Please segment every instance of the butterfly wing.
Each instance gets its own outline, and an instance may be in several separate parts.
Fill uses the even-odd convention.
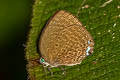
[[[88,44],[87,45],[88,40],[92,42],[94,45],[94,42],[91,36],[88,31],[84,28],[77,18],[68,12],[62,10],[58,12],[48,21],[48,22],[40,38],[40,51],[43,57],[46,61],[52,65],[56,66],[59,65],[72,65],[78,63],[79,63],[86,57],[85,50],[87,48]]]
[[[62,34],[64,34],[61,36],[66,36],[66,38],[62,37],[67,40],[66,41],[66,43],[65,41],[61,48],[61,50],[60,50],[58,55],[57,56],[55,63],[57,65],[66,65],[70,66],[73,65],[80,64],[82,61],[87,55],[86,56],[86,51],[87,47],[90,46],[92,47],[93,47],[94,43],[92,39],[88,33],[82,26],[78,25],[74,24],[76,25],[72,25],[68,28],[67,28],[65,32],[63,30]],[[88,43],[88,41],[91,41],[91,44],[89,45]]]
[[[64,25],[66,25],[63,19],[64,19],[63,14],[65,14],[65,11],[61,11],[63,10],[56,12],[54,16],[50,18],[50,19],[47,23],[47,24],[43,30],[40,37],[39,45],[39,49],[42,55],[42,56],[45,60],[46,61],[51,64],[53,64],[54,61],[57,55],[59,50],[61,49],[59,47],[63,44],[60,44],[61,41],[60,40],[58,41],[59,38],[57,37],[61,37],[59,35],[60,31],[64,29]]]

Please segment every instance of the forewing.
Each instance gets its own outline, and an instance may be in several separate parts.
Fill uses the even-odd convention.
[[[40,40],[39,45],[40,45],[39,49],[40,47],[40,51],[42,55],[42,56],[45,60],[51,64],[53,64],[54,61],[56,57],[62,46],[62,44],[65,42],[61,43],[63,41],[59,38],[63,36],[60,36],[61,32],[62,31],[66,28],[64,27],[68,27],[66,26],[69,25],[67,20],[65,19],[70,17],[66,17],[70,15],[71,14],[64,12],[66,11],[60,10],[62,11],[59,11],[51,18],[50,19],[47,23],[47,24],[43,30],[41,36],[40,35]]]

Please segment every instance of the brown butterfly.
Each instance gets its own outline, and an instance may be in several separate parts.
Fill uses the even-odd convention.
[[[39,45],[39,49],[42,56],[42,58],[40,58],[40,62],[45,65],[47,66],[54,67],[61,66],[59,65],[72,66],[78,64],[80,64],[85,57],[93,53],[93,49],[94,43],[92,36],[90,34],[81,23],[74,15],[66,11],[62,10],[56,12],[53,17],[51,17],[49,21],[47,23],[42,32],[40,36]]]

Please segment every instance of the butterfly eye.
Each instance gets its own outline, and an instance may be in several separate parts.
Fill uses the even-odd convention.
[[[44,63],[45,61],[42,57],[40,60],[41,63]]]

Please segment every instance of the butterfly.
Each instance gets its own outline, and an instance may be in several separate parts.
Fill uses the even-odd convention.
[[[43,56],[40,59],[40,63],[44,64],[45,66],[56,67],[63,65],[67,66],[71,66],[79,64],[89,55],[93,53],[94,44],[95,44],[93,39],[89,32],[87,30],[78,19],[77,17],[70,13],[64,10],[59,10],[61,11],[57,11],[49,20],[43,29],[41,33],[39,41],[39,45],[38,45],[40,53]]]

